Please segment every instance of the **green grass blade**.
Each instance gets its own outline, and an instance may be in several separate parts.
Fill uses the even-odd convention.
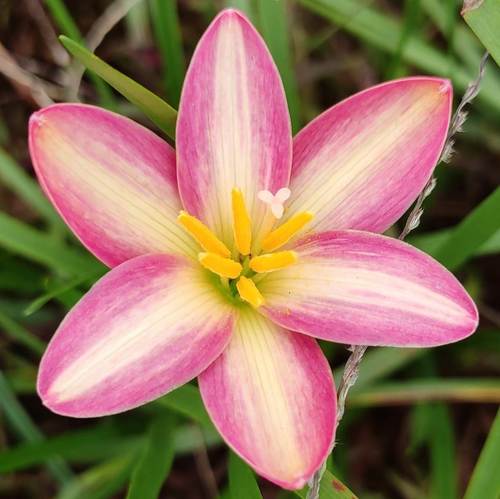
[[[139,108],[145,115],[171,138],[175,138],[175,123],[177,115],[177,111],[164,101],[153,93],[124,74],[113,68],[81,45],[65,36],[60,36],[60,41],[66,49],[88,69],[96,73],[120,93],[128,100]]]
[[[289,30],[287,23],[287,12],[285,0],[258,0],[258,4],[259,23],[262,34],[267,44],[275,62],[280,72],[286,95],[291,119],[293,132],[297,132],[300,128],[301,124],[300,117],[300,109],[298,91],[296,79],[294,72],[292,58],[290,49]]]
[[[500,461],[500,409],[495,418],[472,475],[465,494],[464,499],[497,499],[500,495],[500,475],[498,472],[498,468]]]
[[[59,216],[42,193],[38,183],[10,156],[0,147],[0,182],[14,193],[27,204],[47,222],[51,226],[60,230],[65,230],[65,226]]]
[[[76,249],[70,248],[61,242],[55,240],[47,234],[36,229],[0,211],[0,246],[14,253],[46,266],[59,273],[70,275],[85,272],[91,273],[102,271],[105,267],[92,257]]]
[[[70,14],[63,0],[44,0],[54,20],[58,26],[61,32],[73,39],[83,43],[84,41],[76,24]],[[110,88],[98,76],[91,74],[90,76],[98,94],[101,104],[105,107],[111,109],[115,109],[115,101]]]
[[[460,223],[455,227],[448,238],[442,246],[436,251],[434,256],[442,263],[451,270],[455,270],[474,254],[476,250],[498,231],[500,227],[500,220],[499,216],[500,210],[500,186],[495,191],[482,202]]]
[[[103,272],[81,275],[80,275],[55,287],[32,301],[24,311],[24,315],[28,316],[36,312],[52,299],[57,298],[80,285],[88,281],[94,281],[102,276]]]
[[[299,0],[303,5],[355,35],[365,42],[377,48],[390,54],[394,54],[397,48],[401,29],[398,20],[370,6],[370,2],[358,0]],[[474,78],[476,69],[464,69],[461,64],[449,60],[448,56],[444,54],[420,38],[415,36],[409,39],[401,56],[404,61],[430,74],[446,77],[450,77],[457,88],[463,91]],[[500,86],[497,79],[491,79],[487,73],[483,79],[481,92],[478,97],[478,101],[488,104],[491,108],[500,111],[500,101],[498,97]]]
[[[2,330],[11,338],[30,349],[34,353],[38,356],[42,355],[46,347],[45,343],[34,335],[32,333],[16,322],[0,310],[0,329]]]
[[[497,0],[465,0],[462,15],[469,26],[487,49],[499,66],[500,64],[500,39],[499,35],[500,25],[500,2]]]
[[[128,490],[127,499],[154,499],[158,497],[162,485],[169,473],[174,457],[174,447],[172,443],[172,432],[173,422],[170,414],[164,414],[156,417],[151,423],[143,451],[133,471],[129,488]]]
[[[262,495],[258,486],[255,475],[252,469],[235,454],[231,451],[229,455],[228,474],[230,495],[231,499],[262,499]]]
[[[225,4],[227,8],[235,8],[245,13],[250,20],[255,23],[255,13],[253,7],[253,0],[226,0]]]
[[[386,74],[387,80],[404,76],[406,72],[402,59],[402,55],[410,38],[416,33],[419,26],[420,18],[420,0],[405,0],[404,15],[398,43],[396,50],[393,56]]]
[[[214,427],[205,408],[198,389],[192,385],[186,384],[173,391],[157,400],[155,404],[161,404],[197,422],[204,428],[208,430],[213,430]]]
[[[357,499],[357,496],[344,484],[333,475],[329,470],[326,469],[320,484],[320,499]],[[306,486],[305,488],[295,492],[296,495],[304,499],[306,498],[308,488]]]
[[[23,439],[29,442],[38,442],[44,439],[43,435],[38,429],[17,399],[11,390],[2,372],[0,370],[0,406],[3,410],[7,419],[11,425],[20,436]],[[72,479],[72,473],[69,467],[59,458],[53,458],[46,464],[56,480],[63,485],[69,483]]]
[[[75,480],[63,488],[56,499],[103,499],[114,496],[122,487],[128,478],[136,455],[128,453],[93,467],[79,475]]]
[[[177,10],[177,0],[149,0],[149,4],[151,9],[151,16],[155,37],[162,56],[163,70],[168,100],[173,106],[178,107],[185,71],[184,55],[182,45],[181,34]]]
[[[433,431],[429,434],[430,439],[431,477],[431,499],[457,499],[458,495],[457,490],[457,477],[458,477],[455,458],[456,454],[455,441],[452,422],[448,408],[443,404],[435,404],[430,407],[432,414]]]
[[[453,229],[444,229],[442,230],[419,234],[407,239],[409,243],[431,255],[435,255],[444,244],[452,233]],[[500,230],[497,230],[493,235],[477,248],[473,256],[491,255],[490,254],[500,253]]]
[[[487,378],[426,378],[422,379],[414,379],[407,381],[387,382],[353,390],[349,399],[349,404],[353,406],[377,406],[407,404],[425,401],[442,400],[457,402],[480,403],[495,403],[500,404],[500,380]]]
[[[69,462],[80,464],[92,462],[133,451],[138,450],[143,442],[143,437],[135,435],[131,436],[121,435],[108,429],[98,426],[94,428],[69,432],[53,438],[24,444],[4,452],[0,454],[0,472],[5,473],[21,470],[48,462],[58,455]]]

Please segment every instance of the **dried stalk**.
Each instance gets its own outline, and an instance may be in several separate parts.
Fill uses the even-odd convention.
[[[467,117],[467,112],[463,110],[478,95],[483,77],[488,56],[487,51],[481,59],[477,78],[469,84],[452,118],[450,126],[441,155],[438,162],[449,162],[453,153],[454,136],[462,131],[462,127]],[[337,408],[337,427],[344,414],[346,399],[349,391],[355,383],[358,377],[360,364],[367,347],[363,346],[350,346],[351,353],[346,363],[342,378],[339,386]],[[435,188],[436,184],[435,176],[431,176],[418,197],[401,233],[398,238],[402,240],[419,225],[423,210],[423,202]],[[322,477],[326,468],[326,460],[312,477],[309,483],[309,490],[306,499],[319,499],[319,492]],[[331,450],[335,447],[335,442],[333,442]]]

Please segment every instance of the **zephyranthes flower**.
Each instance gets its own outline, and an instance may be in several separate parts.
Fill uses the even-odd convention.
[[[415,77],[389,82],[361,92],[329,109],[292,139],[286,103],[278,72],[261,38],[243,15],[231,9],[217,16],[198,45],[184,83],[177,124],[176,150],[147,129],[125,118],[99,108],[77,104],[53,105],[34,114],[30,122],[30,151],[43,190],[83,244],[111,269],[65,317],[42,359],[37,389],[45,405],[60,414],[78,417],[102,416],[128,410],[165,394],[197,376],[205,406],[225,441],[259,473],[285,488],[301,488],[326,457],[334,437],[336,402],[331,370],[315,338],[350,344],[425,347],[455,342],[471,334],[477,326],[477,309],[458,281],[440,264],[405,243],[380,235],[405,212],[429,178],[442,149],[449,123],[452,97],[450,82],[439,78]]]

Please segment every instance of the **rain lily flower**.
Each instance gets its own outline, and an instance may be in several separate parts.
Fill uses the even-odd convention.
[[[40,183],[57,210],[85,246],[111,269],[67,315],[43,355],[38,378],[38,393],[47,407],[59,414],[76,417],[93,417],[117,413],[142,405],[197,377],[203,400],[213,422],[227,443],[261,475],[287,489],[301,488],[327,456],[334,439],[336,400],[331,370],[315,338],[355,345],[427,347],[458,341],[474,332],[478,319],[475,305],[455,277],[430,257],[403,242],[381,235],[407,210],[429,178],[442,150],[449,123],[453,92],[449,81],[425,76],[401,79],[370,88],[335,105],[309,124],[292,140],[289,116],[280,77],[265,44],[247,19],[235,10],[225,10],[213,21],[196,48],[184,83],[176,131],[176,150],[150,131],[124,117],[89,105],[57,103],[34,114],[30,121],[30,151]]]

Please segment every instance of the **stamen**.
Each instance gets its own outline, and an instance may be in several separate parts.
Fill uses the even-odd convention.
[[[311,221],[314,215],[310,212],[302,212],[295,215],[289,220],[273,231],[265,237],[262,243],[262,248],[266,251],[272,251],[284,245],[299,231],[309,222]]]
[[[234,234],[235,243],[238,250],[242,255],[247,255],[250,253],[252,236],[251,231],[251,222],[245,205],[243,196],[240,189],[233,188],[232,193],[233,230]]]
[[[239,294],[241,298],[251,304],[254,308],[258,308],[260,306],[264,303],[264,299],[262,295],[258,289],[253,281],[247,277],[241,276],[236,285]]]
[[[233,279],[238,277],[242,270],[241,264],[228,258],[224,258],[217,254],[213,253],[202,253],[204,252],[198,254],[198,259],[202,266],[222,277],[230,278]]]
[[[191,236],[199,243],[202,248],[208,252],[217,254],[224,257],[229,257],[231,253],[224,243],[217,238],[208,227],[195,217],[191,216],[186,211],[181,211],[177,219]]]
[[[269,272],[281,269],[289,266],[297,262],[297,254],[292,251],[285,251],[281,252],[273,253],[255,257],[250,260],[250,268],[258,273]]]

